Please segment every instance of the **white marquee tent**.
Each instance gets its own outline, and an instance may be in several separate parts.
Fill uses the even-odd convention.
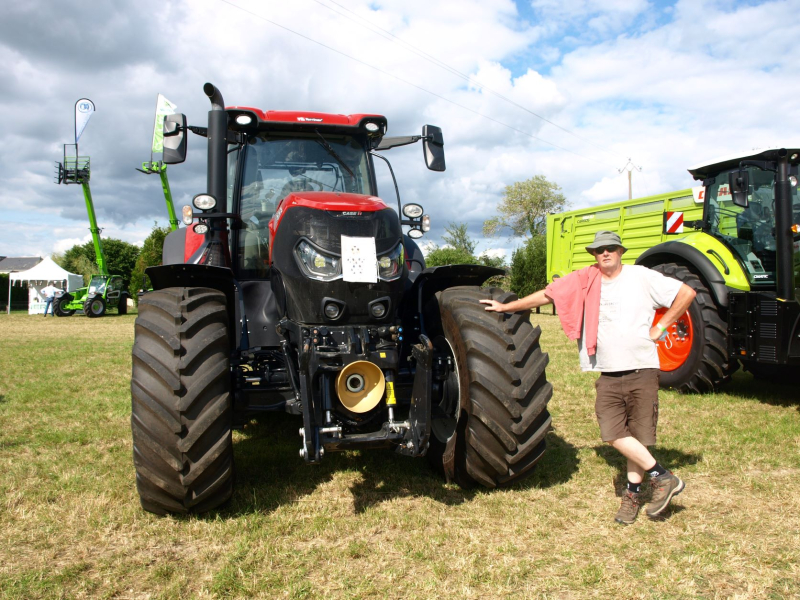
[[[45,257],[41,262],[29,270],[10,274],[9,297],[9,308],[10,306],[10,295],[11,285],[17,282],[21,285],[26,281],[29,287],[29,314],[43,314],[45,305],[44,296],[40,290],[50,284],[60,287],[65,287],[66,291],[70,292],[83,286],[83,277],[78,274],[70,273],[58,265],[49,257]]]

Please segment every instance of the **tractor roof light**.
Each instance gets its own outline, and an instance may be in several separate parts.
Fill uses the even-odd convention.
[[[421,226],[421,230],[424,232],[428,232],[430,229],[430,216],[428,215],[423,215],[422,217]]]
[[[202,210],[210,210],[216,207],[217,201],[212,195],[206,194],[197,194],[193,199],[193,204],[197,209]]]
[[[184,205],[182,211],[182,220],[185,225],[191,225],[193,220],[192,211],[192,207],[189,205]]]
[[[253,120],[252,116],[248,114],[240,114],[234,119],[237,124],[245,126],[251,124]]]

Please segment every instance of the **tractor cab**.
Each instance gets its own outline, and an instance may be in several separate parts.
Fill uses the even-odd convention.
[[[776,289],[779,254],[783,255],[787,282],[786,288],[791,290],[795,288],[791,271],[797,269],[800,248],[795,248],[793,261],[789,246],[779,251],[778,229],[798,229],[800,221],[800,198],[797,187],[798,175],[797,150],[790,150],[786,166],[789,184],[787,198],[780,203],[786,203],[785,214],[781,219],[776,193],[777,169],[774,155],[777,151],[766,150],[750,155],[718,160],[689,170],[696,179],[702,179],[705,195],[704,227],[708,233],[720,240],[734,251],[736,257],[743,266],[751,289]],[[792,231],[794,246],[800,241],[799,231]]]

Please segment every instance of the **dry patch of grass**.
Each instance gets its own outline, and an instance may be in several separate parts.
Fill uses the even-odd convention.
[[[699,397],[662,392],[658,457],[681,474],[688,486],[663,522],[640,521],[624,529],[612,523],[623,481],[623,461],[599,442],[593,407],[593,376],[580,373],[575,348],[562,334],[555,316],[537,316],[551,360],[548,375],[557,389],[551,405],[555,425],[545,457],[529,480],[504,491],[466,490],[442,483],[423,460],[406,459],[387,451],[331,453],[319,467],[308,467],[298,457],[297,419],[283,414],[262,418],[234,435],[238,477],[234,499],[223,509],[201,517],[159,518],[140,511],[135,490],[131,457],[129,382],[134,317],[44,319],[23,315],[0,317],[0,598],[400,598],[547,598],[787,598],[800,596],[800,403],[796,390],[753,381],[747,374],[738,374],[723,393]]]

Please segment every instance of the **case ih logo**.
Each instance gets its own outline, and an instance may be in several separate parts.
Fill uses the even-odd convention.
[[[321,122],[324,120],[321,118],[301,117],[297,117],[297,120],[303,122]]]
[[[665,232],[669,234],[682,233],[683,231],[683,212],[665,212]]]
[[[340,216],[361,216],[363,212],[359,211],[343,211]]]

